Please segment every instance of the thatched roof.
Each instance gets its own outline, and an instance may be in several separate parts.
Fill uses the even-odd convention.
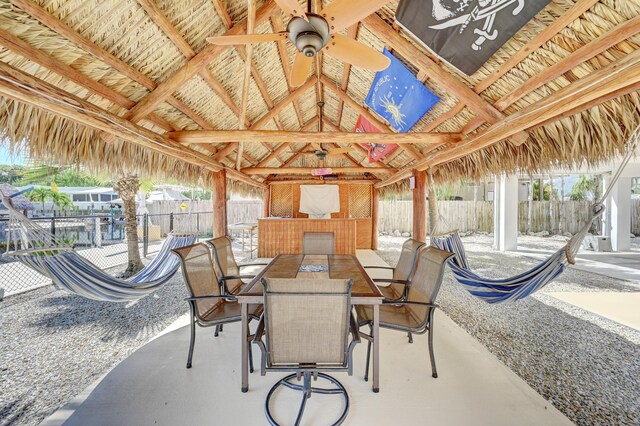
[[[236,169],[237,142],[182,143],[176,131],[238,129],[241,114],[245,50],[207,45],[205,37],[224,34],[230,27],[240,35],[246,30],[247,0],[122,0],[6,0],[0,3],[0,65],[6,64],[24,73],[0,66],[0,75],[21,81],[22,86],[0,79],[0,136],[14,147],[28,146],[30,155],[47,163],[78,164],[115,173],[134,171],[147,175],[170,176],[186,183],[209,184],[211,172],[225,168],[239,191],[282,175],[285,168],[297,168],[291,175],[309,176],[307,169],[322,166],[307,142],[244,142],[239,173]],[[344,177],[363,176],[385,182],[402,182],[414,170],[433,168],[436,181],[479,178],[500,171],[540,172],[559,165],[596,164],[621,152],[628,133],[640,122],[638,27],[640,0],[555,0],[547,6],[499,50],[478,72],[468,78],[446,65],[393,26],[394,1],[343,33],[380,51],[386,45],[443,100],[417,123],[412,132],[453,133],[463,140],[440,144],[410,142],[381,164],[369,165],[363,150],[356,148],[346,156],[328,156],[323,166],[344,169]],[[273,43],[254,44],[245,125],[253,130],[292,131],[317,131],[318,98],[324,99],[324,131],[352,132],[359,113],[372,114],[362,107],[375,73],[346,65],[326,55],[322,56],[320,84],[313,81],[300,89],[289,87],[287,75],[295,51],[291,44]],[[126,119],[143,110],[131,123],[96,123],[96,114],[80,124],[70,120],[68,114],[38,98],[24,86],[37,87],[57,99],[73,95],[72,105],[85,101],[84,110],[96,107]],[[272,2],[257,2],[256,33],[280,31],[289,20]],[[106,135],[104,126],[136,134],[122,139]],[[630,73],[617,76],[612,67]],[[389,168],[394,170],[362,169],[372,166]],[[337,146],[349,146],[336,137]],[[498,118],[485,121],[494,112]]]
[[[19,210],[33,210],[34,206],[32,202],[22,194],[16,196],[11,199],[14,207]],[[0,183],[0,192],[6,196],[10,196],[16,194],[18,190],[12,186],[8,184]],[[0,199],[0,212],[5,214],[8,210],[7,208]]]

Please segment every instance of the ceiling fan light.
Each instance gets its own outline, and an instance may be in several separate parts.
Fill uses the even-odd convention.
[[[306,56],[308,57],[312,57],[324,46],[324,42],[321,36],[316,33],[312,32],[306,32],[299,34],[296,40],[296,48]]]

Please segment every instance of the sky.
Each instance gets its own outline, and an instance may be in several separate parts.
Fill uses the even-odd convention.
[[[24,165],[25,161],[25,158],[23,154],[17,155],[12,155],[8,149],[8,144],[0,144],[0,165]]]

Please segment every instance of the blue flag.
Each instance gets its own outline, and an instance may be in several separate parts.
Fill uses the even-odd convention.
[[[384,48],[383,54],[392,60],[390,66],[383,71],[377,72],[365,102],[371,108],[387,120],[394,129],[400,132],[407,132],[440,100],[438,96],[429,91],[403,64]]]

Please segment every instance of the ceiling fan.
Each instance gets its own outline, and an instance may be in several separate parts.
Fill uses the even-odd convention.
[[[307,12],[303,11],[297,0],[274,0],[286,14],[293,16],[287,25],[287,31],[273,34],[254,34],[208,37],[207,41],[212,44],[223,45],[237,45],[254,43],[279,41],[287,38],[293,43],[297,50],[291,71],[290,80],[291,86],[298,87],[306,81],[310,73],[314,56],[321,51],[337,59],[350,64],[376,71],[386,69],[390,64],[390,60],[381,53],[348,37],[342,36],[338,32],[360,21],[386,4],[391,0],[336,0],[316,14],[311,12],[311,0],[308,0]]]

